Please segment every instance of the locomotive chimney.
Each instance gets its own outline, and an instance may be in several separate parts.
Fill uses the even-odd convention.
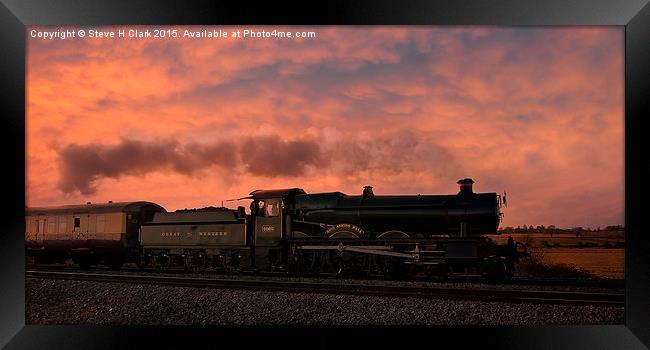
[[[373,197],[374,196],[373,189],[372,191],[373,187],[371,186],[364,186],[363,191],[363,198]]]
[[[472,186],[474,182],[471,178],[467,178],[456,181],[459,186],[459,195],[463,195],[472,194],[473,192]]]

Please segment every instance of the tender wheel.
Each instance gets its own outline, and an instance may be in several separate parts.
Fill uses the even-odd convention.
[[[227,263],[226,270],[231,273],[239,273],[241,268],[241,261],[242,257],[239,252],[235,251],[230,254],[229,259]]]
[[[221,272],[227,272],[227,264],[225,256],[221,254],[217,254],[219,255],[213,255],[210,264],[212,268]]]
[[[162,271],[170,269],[172,261],[171,256],[168,255],[163,253],[160,253],[155,257],[154,264],[156,268],[157,269]]]
[[[187,256],[185,260],[185,269],[189,271],[197,272],[201,272],[206,270],[208,263],[208,256],[203,253],[198,253],[193,255]]]

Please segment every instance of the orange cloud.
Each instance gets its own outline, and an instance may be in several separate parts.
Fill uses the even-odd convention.
[[[477,191],[508,191],[510,202],[503,225],[603,226],[623,223],[623,30],[609,27],[525,28],[493,27],[256,27],[252,29],[316,31],[316,39],[88,39],[52,40],[28,39],[27,84],[27,205],[47,205],[114,200],[151,200],[171,209],[219,204],[224,199],[241,197],[254,189],[299,186],[309,192],[332,191],[359,193],[362,185],[374,185],[376,194],[455,193],[457,178],[474,177]],[[168,27],[182,31],[205,29],[198,27]],[[249,27],[220,27],[231,32]]]

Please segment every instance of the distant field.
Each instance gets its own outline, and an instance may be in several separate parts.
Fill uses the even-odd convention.
[[[515,241],[525,243],[530,250],[545,263],[572,265],[585,270],[601,278],[614,279],[624,279],[624,232],[617,231],[615,232],[608,232],[588,233],[578,236],[566,233],[552,235],[539,233],[529,234],[510,234]],[[488,236],[499,243],[505,243],[509,235],[505,234],[498,236]]]
[[[624,232],[618,231],[609,232],[608,230],[596,233],[587,233],[580,235],[566,233],[556,234],[544,234],[540,233],[522,234],[489,235],[489,237],[498,242],[503,243],[507,241],[508,236],[512,236],[514,240],[524,243],[531,248],[620,248],[624,248]]]
[[[601,248],[585,248],[581,249],[571,248],[552,248],[550,249],[541,249],[536,252],[543,254],[543,261],[555,264],[568,264],[583,268],[588,271],[602,278],[613,279],[624,279],[624,262],[625,254],[624,249],[620,248],[605,249]]]

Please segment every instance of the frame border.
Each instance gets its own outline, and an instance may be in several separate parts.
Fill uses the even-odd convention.
[[[211,1],[175,2],[171,0],[115,1],[111,2],[66,0],[54,2],[43,0],[3,0],[0,9],[0,36],[4,53],[0,58],[0,83],[4,109],[0,138],[5,154],[5,164],[0,170],[0,176],[5,184],[5,198],[1,201],[4,220],[0,220],[0,320],[0,348],[41,348],[43,343],[59,348],[131,348],[155,345],[165,347],[188,346],[198,341],[211,345],[224,344],[224,338],[241,344],[256,341],[267,344],[297,345],[314,344],[331,347],[362,340],[364,346],[395,344],[401,346],[417,340],[436,345],[443,341],[456,347],[472,346],[507,349],[523,348],[622,349],[642,349],[650,346],[650,300],[650,239],[642,234],[640,183],[648,177],[643,165],[643,150],[648,142],[643,136],[643,117],[648,115],[650,83],[650,8],[647,0],[630,0],[622,2],[611,0],[536,1],[532,0],[461,0],[452,2],[417,0],[408,3],[384,0],[331,1],[319,3],[263,3]],[[626,292],[625,325],[599,326],[499,327],[321,327],[162,327],[140,326],[131,327],[67,326],[25,326],[24,228],[25,188],[25,83],[26,25],[110,25],[114,24],[251,24],[314,25],[318,24],[375,25],[606,25],[625,26],[625,160]]]

